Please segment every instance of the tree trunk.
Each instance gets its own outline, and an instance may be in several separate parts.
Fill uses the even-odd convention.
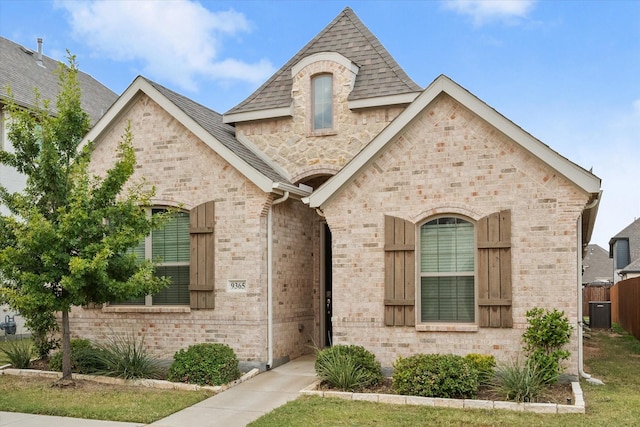
[[[62,380],[72,380],[71,359],[71,353],[69,323],[69,311],[62,311],[62,374],[63,372]]]

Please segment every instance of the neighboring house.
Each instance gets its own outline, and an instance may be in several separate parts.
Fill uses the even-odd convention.
[[[229,343],[243,364],[267,369],[329,344],[358,344],[374,352],[386,368],[398,357],[418,353],[487,353],[505,361],[519,354],[527,310],[537,307],[562,309],[574,323],[581,317],[582,253],[592,234],[600,193],[600,179],[552,150],[447,77],[441,75],[424,90],[411,80],[351,9],[347,8],[245,101],[221,115],[141,76],[135,80],[85,138],[95,142],[91,171],[102,175],[114,162],[114,151],[127,122],[131,123],[138,163],[133,177],[155,187],[156,194],[149,212],[175,206],[183,212],[163,230],[154,233],[136,250],[142,257],[162,257],[161,273],[173,277],[173,284],[161,293],[135,301],[96,308],[74,308],[71,317],[71,331],[81,337],[102,339],[111,334],[141,334],[152,350],[167,359],[180,349],[199,342]],[[579,333],[575,330],[568,348],[572,353],[568,372],[579,373]]]
[[[614,283],[629,278],[640,276],[640,218],[637,219],[609,240],[609,257],[613,259],[613,277]]]
[[[38,38],[38,47],[36,52],[0,36],[0,150],[13,152],[13,146],[8,137],[8,127],[11,118],[5,106],[10,98],[6,88],[10,88],[15,103],[19,106],[27,108],[34,108],[36,100],[36,88],[40,96],[41,108],[43,100],[49,100],[52,113],[55,114],[55,105],[59,80],[57,73],[59,62],[42,54],[42,40]],[[94,124],[117,98],[115,93],[85,73],[79,72],[78,77],[82,93],[81,103],[82,107],[90,116]],[[23,190],[26,184],[26,177],[20,174],[13,168],[0,165],[0,183],[10,192],[17,192]],[[6,314],[10,316],[15,314],[8,306],[2,305],[0,309],[0,321],[4,321]],[[18,324],[18,334],[24,330],[22,319],[18,316],[16,320]],[[0,203],[0,213],[8,214],[6,207]]]
[[[596,244],[589,244],[586,248],[583,260],[583,270],[582,281],[583,285],[600,285],[613,284],[613,263],[609,256],[609,252]]]
[[[56,97],[59,89],[59,78],[57,73],[59,62],[42,54],[42,39],[38,39],[38,47],[36,51],[22,46],[5,38],[0,37],[0,150],[13,152],[13,147],[8,137],[8,128],[9,114],[5,107],[9,97],[7,88],[10,88],[13,98],[17,105],[27,108],[34,108],[36,100],[36,88],[40,96],[40,107],[43,100],[49,100],[52,113],[55,114]],[[79,71],[78,76],[82,94],[81,103],[83,110],[88,113],[93,124],[102,116],[117,98],[118,95],[85,73]],[[4,166],[0,166],[0,182],[10,191],[22,191],[26,182],[26,178],[14,169]]]

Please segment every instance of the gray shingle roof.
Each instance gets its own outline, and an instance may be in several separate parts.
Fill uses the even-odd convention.
[[[595,244],[591,244],[587,246],[585,258],[584,256],[583,263],[584,272],[582,276],[582,283],[595,283],[604,280],[613,283],[613,260],[609,256],[608,251]]]
[[[620,272],[623,273],[636,273],[640,272],[640,258],[632,262],[621,270]]]
[[[38,53],[33,51],[5,38],[0,37],[0,101],[7,99],[7,85],[11,88],[16,103],[26,107],[34,107],[35,99],[34,87],[38,89],[42,100],[51,100],[50,106],[54,113],[59,80],[56,71],[58,70],[59,62],[44,55],[42,57],[43,66],[38,65],[37,60]],[[117,98],[118,95],[86,73],[79,72],[78,76],[82,95],[81,103],[82,107],[90,116],[93,124],[104,114]]]
[[[612,247],[615,241],[618,240],[627,239],[629,242],[630,259],[632,263],[636,260],[640,259],[640,218],[638,218],[610,239],[609,243],[610,247],[610,253],[612,257]]]
[[[321,52],[337,52],[350,60],[360,67],[353,89],[348,100],[357,100],[375,97],[402,94],[420,91],[423,89],[410,79],[379,41],[361,21],[351,9],[346,7],[336,18],[305,46],[265,83],[246,99],[226,113],[239,113],[266,109],[288,107],[291,103],[291,91],[292,85],[291,68],[302,59],[310,55]]]
[[[235,128],[222,122],[222,115],[202,105],[159,84],[142,77],[176,106],[195,121],[200,126],[224,145],[252,167],[267,177],[275,182],[289,183],[289,180],[281,175],[252,151],[235,138]]]

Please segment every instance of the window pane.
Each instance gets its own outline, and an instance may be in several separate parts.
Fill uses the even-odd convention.
[[[420,239],[421,249],[421,272],[425,273],[448,272],[474,272],[474,225],[459,218],[440,218],[429,222],[422,226]]]
[[[436,321],[449,322],[474,322],[475,318],[474,307],[474,278],[471,276],[456,276],[452,277],[421,277],[421,320],[424,322]]]
[[[178,263],[189,263],[190,256],[189,213],[177,212],[169,218],[161,229],[151,231],[151,254],[145,254],[145,238],[136,247],[127,251],[127,253],[135,253],[139,260],[145,260],[145,255],[160,264],[156,267],[156,276],[165,276],[171,278],[171,285],[152,296],[152,305],[190,305],[189,284],[189,265],[166,265]],[[145,305],[145,298],[144,297],[115,304],[122,305]],[[151,210],[153,215],[166,212],[164,208],[155,208]]]
[[[190,301],[189,292],[189,266],[176,266],[172,267],[156,267],[156,275],[168,277],[171,279],[171,284],[152,297],[153,305],[189,305]]]
[[[332,76],[328,75],[323,75],[314,78],[312,82],[313,92],[313,100],[314,130],[321,129],[332,129]]]
[[[127,253],[131,253],[135,254],[138,262],[144,261],[145,259],[145,239],[143,238],[138,244],[136,247],[127,250]]]
[[[160,263],[181,262],[188,262],[190,254],[189,237],[189,214],[182,212],[178,212],[167,221],[162,229],[152,231],[152,251],[154,260],[158,259]]]

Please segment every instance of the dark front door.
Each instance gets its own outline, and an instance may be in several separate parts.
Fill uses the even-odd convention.
[[[331,232],[327,224],[323,224],[323,255],[322,259],[323,283],[323,290],[322,294],[324,298],[323,305],[323,336],[322,340],[323,346],[331,346],[332,342],[332,295],[332,265]]]

